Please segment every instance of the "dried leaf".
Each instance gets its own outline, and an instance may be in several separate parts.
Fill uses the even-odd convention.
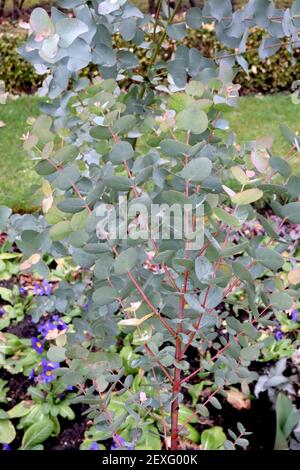
[[[299,283],[300,283],[300,268],[298,268],[291,270],[288,274],[288,280],[290,284],[295,285]]]
[[[50,196],[43,199],[42,204],[42,209],[44,214],[48,213],[48,212],[51,208],[53,204],[53,197],[51,194]]]
[[[24,270],[32,268],[31,267],[39,262],[41,258],[41,255],[38,253],[36,253],[32,255],[26,260],[22,263],[20,265],[20,270]]]
[[[244,409],[250,409],[251,405],[251,402],[249,398],[242,392],[236,389],[232,388],[227,392],[227,401],[235,408],[239,410]]]
[[[121,320],[118,324],[121,326],[139,326],[145,321],[154,315],[151,313],[139,319],[137,318],[133,318]]]

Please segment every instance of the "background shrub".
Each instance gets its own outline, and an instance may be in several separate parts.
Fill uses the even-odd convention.
[[[11,27],[0,34],[0,80],[4,80],[7,91],[16,93],[21,92],[33,93],[41,85],[42,81],[41,76],[37,75],[33,67],[22,59],[18,53],[17,49],[25,37],[24,30]]]
[[[258,49],[264,33],[257,28],[249,36],[247,51],[245,57],[249,64],[249,73],[239,72],[235,81],[242,85],[242,93],[267,93],[286,92],[291,90],[292,83],[300,76],[300,57],[299,50],[294,50],[294,60],[287,50],[283,48],[276,54],[264,61],[259,60]],[[17,93],[22,92],[31,93],[35,92],[42,82],[42,76],[37,75],[33,67],[19,56],[17,49],[25,37],[24,30],[13,27],[8,27],[0,35],[0,80],[4,81],[9,92]],[[200,31],[189,30],[184,42],[189,47],[195,47],[201,50],[206,57],[213,57],[216,51],[223,48],[215,37],[214,31],[204,28]],[[163,55],[165,60],[169,59],[175,48],[175,43],[167,40],[164,44]],[[93,66],[85,69],[82,74],[90,77],[97,74],[97,67]],[[144,73],[146,73],[147,63],[143,50],[139,49],[140,64],[144,64]],[[119,48],[126,47],[127,43],[120,37],[116,37],[115,40]]]

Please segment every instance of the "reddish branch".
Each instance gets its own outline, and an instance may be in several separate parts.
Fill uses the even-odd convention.
[[[179,443],[179,395],[181,387],[181,370],[175,363],[174,371],[173,390],[173,394],[171,408],[171,449],[174,450],[178,449]],[[182,342],[181,335],[183,331],[183,327],[185,303],[185,296],[187,292],[189,273],[189,269],[186,269],[184,276],[184,284],[180,304],[179,321],[177,329],[177,335],[175,347],[175,358],[178,364],[182,361]],[[185,188],[185,197],[188,198],[189,194],[189,181],[186,177]],[[187,240],[186,245],[185,259],[189,259],[189,245]],[[188,155],[185,155],[184,160],[184,166],[186,167],[188,163]],[[187,145],[189,142],[190,135],[188,131],[187,136]],[[187,216],[185,211],[185,217]]]

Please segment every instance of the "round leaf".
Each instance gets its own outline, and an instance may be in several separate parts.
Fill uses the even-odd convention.
[[[137,250],[133,248],[130,248],[124,251],[119,255],[117,257],[114,264],[114,269],[116,274],[120,275],[124,274],[128,272],[137,264],[138,260],[138,254]]]

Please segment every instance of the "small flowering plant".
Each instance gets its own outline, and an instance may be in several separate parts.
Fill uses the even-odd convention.
[[[38,332],[40,333],[44,340],[53,340],[66,333],[68,329],[68,325],[57,315],[53,315],[51,319],[48,319],[44,322],[40,322],[42,323],[38,326]]]
[[[17,323],[23,320],[27,310],[30,308],[32,297],[27,295],[27,289],[24,287],[18,287],[14,285],[12,289],[5,287],[0,286],[0,300],[2,304],[0,308],[0,329],[6,328],[10,323]]]

